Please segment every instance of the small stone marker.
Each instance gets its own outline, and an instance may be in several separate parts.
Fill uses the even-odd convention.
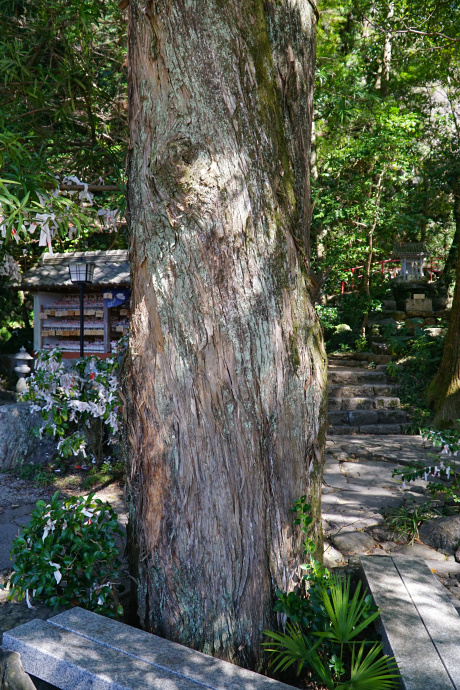
[[[3,634],[3,648],[20,653],[23,666],[27,672],[64,690],[199,690],[203,688],[214,690],[292,690],[292,687],[237,666],[91,612],[77,607],[45,621],[34,620]]]
[[[410,558],[396,554],[392,557],[362,557],[361,562],[364,578],[376,604],[381,611],[379,623],[386,653],[394,656],[399,666],[403,690],[460,690],[460,617],[444,591],[422,559]]]

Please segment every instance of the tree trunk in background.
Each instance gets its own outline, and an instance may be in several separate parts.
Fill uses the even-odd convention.
[[[392,33],[389,27],[385,34],[382,62],[382,75],[380,92],[382,97],[385,98],[388,94],[388,87],[391,69],[392,49]],[[390,2],[387,15],[387,20],[390,22],[394,15],[394,4]]]
[[[428,392],[428,396],[434,407],[435,413],[434,423],[441,426],[457,424],[460,419],[460,253],[457,253],[456,282],[450,320],[442,358],[440,368],[435,378],[430,385]]]
[[[455,273],[458,260],[460,240],[460,177],[457,177],[452,185],[453,205],[453,215],[455,226],[455,231],[451,246],[446,260],[442,274],[442,281],[448,289],[452,284],[455,278]]]
[[[306,492],[313,504],[315,535],[321,550],[320,499],[325,410],[325,359],[321,331],[307,288],[310,214],[309,163],[316,11],[306,0],[155,0],[131,0],[129,34],[129,83],[131,127],[129,203],[132,230],[131,249],[133,315],[124,382],[129,460],[128,491],[130,506],[129,548],[132,566],[137,569],[137,609],[142,624],[151,631],[212,654],[256,668],[260,667],[262,630],[274,624],[272,609],[275,588],[291,589],[302,559],[301,537],[288,510],[295,499]]]

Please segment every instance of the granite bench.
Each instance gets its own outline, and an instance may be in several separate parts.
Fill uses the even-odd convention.
[[[411,558],[398,554],[390,556],[368,556],[360,558],[363,579],[381,613],[378,625],[386,653],[396,658],[401,675],[401,685],[404,690],[460,690],[460,617],[445,591],[423,560]]]
[[[20,653],[25,671],[64,690],[199,690],[203,688],[214,690],[293,690],[290,686],[237,666],[80,608],[76,607],[45,621],[35,619],[3,634],[3,648]]]

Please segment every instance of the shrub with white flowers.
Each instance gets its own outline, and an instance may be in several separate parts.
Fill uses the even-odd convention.
[[[440,454],[429,453],[428,455],[433,459],[428,462],[418,462],[393,471],[393,476],[401,475],[404,490],[407,482],[411,482],[421,478],[428,482],[427,487],[433,495],[440,493],[451,499],[456,503],[460,503],[460,476],[457,458],[460,451],[460,420],[457,420],[457,426],[450,429],[437,430],[429,429],[420,429],[421,433],[424,439],[431,441],[434,447],[441,448]]]
[[[116,535],[121,533],[115,512],[110,505],[94,498],[94,494],[84,497],[73,497],[61,503],[56,492],[49,505],[39,500],[28,525],[14,541],[11,556],[13,563],[13,572],[2,588],[9,586],[9,600],[16,596],[21,600],[25,598],[30,609],[36,600],[56,609],[60,606],[67,608],[77,605],[111,617],[122,614],[123,610],[119,603],[115,586],[117,582],[120,563],[118,559],[119,550],[116,544]]]
[[[59,439],[57,446],[59,454],[64,458],[81,454],[85,458],[88,452],[99,466],[102,462],[104,445],[118,441],[118,415],[120,402],[118,392],[118,363],[116,358],[101,359],[94,357],[86,357],[76,360],[67,368],[62,361],[62,352],[57,348],[51,351],[42,350],[37,353],[34,372],[28,379],[28,390],[22,395],[21,400],[31,402],[31,412],[39,411],[43,421],[41,427],[34,431],[41,437],[45,434]]]

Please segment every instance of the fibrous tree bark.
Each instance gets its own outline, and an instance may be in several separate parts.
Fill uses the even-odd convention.
[[[312,498],[315,534],[321,549],[319,500],[324,429],[325,360],[320,327],[308,293],[309,223],[309,164],[316,13],[314,5],[304,0],[131,0],[129,34],[130,162],[129,205],[131,217],[132,313],[130,344],[125,366],[126,430],[129,458],[130,556],[137,587],[137,608],[141,623],[150,630],[193,647],[248,666],[260,667],[262,630],[273,625],[272,607],[275,588],[292,589],[302,558],[301,537],[294,526],[288,509],[302,493]]]
[[[460,252],[457,252],[456,282],[449,325],[440,366],[438,373],[430,385],[428,392],[428,396],[435,410],[434,424],[441,426],[448,426],[459,425],[460,415]]]
[[[442,279],[445,286],[449,288],[455,279],[456,269],[458,259],[460,240],[460,170],[456,174],[455,166],[452,166],[453,170],[451,175],[452,179],[450,185],[453,202],[452,206],[453,218],[455,226],[455,230],[451,245],[445,263],[442,274]]]

